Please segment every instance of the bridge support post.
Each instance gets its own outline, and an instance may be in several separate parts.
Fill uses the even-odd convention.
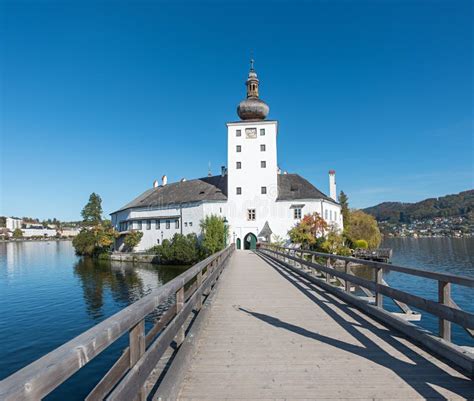
[[[447,306],[451,306],[451,297],[450,293],[451,288],[450,283],[442,281],[438,281],[438,299],[439,303]],[[447,320],[439,318],[439,336],[445,340],[451,342],[451,322]]]
[[[140,322],[130,329],[129,334],[130,365],[131,368],[136,364],[145,352],[145,321],[141,320]],[[134,401],[146,401],[146,393],[144,387],[142,387]]]
[[[180,313],[184,306],[184,287],[181,287],[176,293],[176,316]],[[178,331],[175,338],[175,341],[178,347],[181,345],[184,340],[185,336],[185,334],[184,327],[181,327]]]
[[[346,274],[349,274],[350,272],[349,265],[349,261],[345,261],[344,266],[344,270]],[[349,293],[350,291],[350,286],[351,284],[346,278],[345,283],[345,291]]]
[[[376,284],[382,285],[383,279],[383,269],[381,268],[377,268],[375,272],[375,280]],[[376,291],[375,294],[375,303],[376,307],[384,309],[383,308],[383,296],[380,292]]]

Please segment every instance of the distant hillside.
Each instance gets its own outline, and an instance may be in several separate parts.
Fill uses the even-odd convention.
[[[364,209],[364,211],[372,215],[379,221],[386,221],[392,223],[409,223],[415,220],[423,220],[438,217],[454,217],[452,216],[474,217],[474,190],[470,190],[452,195],[448,195],[438,198],[431,198],[415,203],[387,202],[382,203],[375,206]]]

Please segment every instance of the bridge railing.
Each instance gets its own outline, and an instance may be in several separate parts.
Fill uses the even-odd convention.
[[[302,249],[261,244],[260,249],[263,253],[272,256],[292,269],[320,283],[324,283],[323,287],[337,289],[337,295],[345,294],[348,301],[363,306],[365,310],[373,313],[375,308],[385,314],[375,313],[406,333],[438,351],[440,347],[449,349],[443,355],[460,362],[463,368],[474,374],[474,354],[460,347],[455,346],[451,341],[451,323],[457,324],[466,330],[469,335],[474,337],[474,314],[460,309],[451,296],[451,284],[474,288],[474,279],[467,277],[412,268],[368,260],[311,251]],[[434,301],[402,290],[390,287],[383,277],[383,271],[392,271],[437,281],[438,291],[438,300]],[[411,310],[410,306],[420,309],[437,317],[439,322],[439,336],[435,337],[421,330],[414,330],[415,326],[407,321],[420,320],[421,316]],[[351,269],[356,265],[366,266],[374,270],[373,280],[366,279],[355,275]],[[383,300],[384,296],[390,297],[403,313],[399,314],[390,313],[384,310]],[[364,299],[365,305],[361,303],[361,299],[351,294],[354,290],[357,285],[369,297]]]
[[[185,337],[184,324],[190,316],[193,310],[199,311],[202,305],[203,296],[208,295],[219,276],[228,258],[235,249],[232,245],[196,264],[174,279],[112,316],[0,382],[0,401],[17,400],[39,400],[46,396],[122,336],[128,332],[129,344],[117,361],[86,398],[86,400],[145,400],[147,395],[145,385],[147,380],[160,359],[174,340],[179,348]],[[149,330],[145,333],[145,318],[162,305],[169,303],[170,298],[174,298],[172,305]]]

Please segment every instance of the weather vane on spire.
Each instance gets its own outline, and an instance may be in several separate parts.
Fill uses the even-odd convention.
[[[254,70],[254,60],[252,57],[250,60],[250,69],[253,70]]]

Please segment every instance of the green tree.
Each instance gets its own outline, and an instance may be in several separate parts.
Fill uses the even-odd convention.
[[[89,198],[89,200],[82,210],[81,215],[83,219],[83,225],[88,226],[92,226],[100,224],[102,221],[102,205],[101,207],[102,200],[100,196],[96,193],[92,193]]]
[[[73,239],[73,245],[77,255],[93,256],[97,256],[108,253],[112,248],[114,241],[118,234],[113,227],[110,220],[102,220],[101,213],[102,215],[101,199],[99,195],[92,193],[87,204],[86,204],[81,213],[83,217],[82,228],[81,232]]]
[[[21,229],[17,228],[13,231],[12,237],[16,239],[23,238],[23,233]]]
[[[339,197],[339,202],[341,206],[341,211],[343,218],[343,223],[345,228],[348,228],[350,224],[350,213],[348,200],[348,196],[342,191],[341,190]]]
[[[289,230],[288,234],[292,242],[299,244],[305,249],[314,248],[327,231],[328,227],[326,222],[317,212],[305,215],[293,228]]]
[[[359,240],[363,240],[367,241],[369,249],[377,248],[381,242],[381,234],[376,221],[374,217],[360,210],[351,210],[349,220],[350,218],[350,225],[346,231],[347,238],[354,244]]]
[[[141,231],[137,231],[133,230],[133,231],[126,235],[124,240],[124,244],[127,250],[131,251],[132,252],[135,247],[139,244],[143,236],[143,232]]]
[[[216,215],[209,215],[205,217],[205,219],[201,220],[200,225],[202,232],[202,239],[201,244],[204,252],[206,256],[208,256],[223,249],[224,249],[228,235],[228,227],[226,226],[224,218]]]

